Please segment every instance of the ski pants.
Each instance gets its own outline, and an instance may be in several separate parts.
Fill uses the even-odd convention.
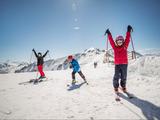
[[[74,70],[72,73],[72,80],[75,80],[75,76],[76,72]],[[78,72],[80,76],[81,76],[84,81],[85,79],[85,77],[81,71]]]
[[[113,79],[113,86],[114,88],[118,88],[119,86],[119,79],[121,79],[120,84],[122,88],[125,88],[126,86],[127,72],[127,70],[128,64],[118,64],[120,65],[115,65],[115,73]]]
[[[42,77],[46,75],[44,73],[43,70],[43,65],[38,65],[38,70],[40,74]]]

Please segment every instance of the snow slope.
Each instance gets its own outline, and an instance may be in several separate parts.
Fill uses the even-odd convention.
[[[30,84],[26,85],[20,85],[17,83],[23,82],[36,77],[36,72],[26,73],[20,73],[0,74],[0,118],[3,119],[90,119],[88,120],[100,119],[160,119],[160,83],[159,79],[160,73],[159,71],[160,67],[160,59],[156,55],[152,62],[150,61],[151,57],[145,56],[147,57],[138,58],[136,61],[134,60],[129,63],[128,74],[127,89],[136,96],[132,99],[128,99],[125,95],[121,94],[121,102],[115,102],[112,85],[112,79],[114,70],[114,66],[111,64],[107,64],[99,63],[96,69],[94,69],[92,64],[87,64],[81,68],[89,83],[88,87],[86,84],[85,84],[72,88],[67,87],[67,84],[71,82],[71,74],[72,70],[68,69],[59,71],[45,71],[46,75],[49,79],[49,81],[41,83],[37,85]],[[77,74],[76,77],[79,85],[83,82],[83,81]],[[100,61],[100,58],[94,58]],[[153,72],[149,71],[150,67]],[[85,60],[81,62],[85,62]]]

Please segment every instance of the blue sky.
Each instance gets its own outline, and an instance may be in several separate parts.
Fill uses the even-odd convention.
[[[60,57],[74,53],[81,52],[86,49],[90,47],[96,47],[102,49],[106,49],[106,37],[103,36],[105,29],[109,28],[114,38],[118,35],[122,35],[125,36],[127,25],[129,24],[133,26],[134,30],[132,34],[132,38],[134,42],[136,51],[137,50],[149,48],[159,48],[160,42],[159,38],[160,34],[160,0],[0,0],[0,49],[1,53],[0,57],[0,61],[10,60],[14,60],[29,61],[31,53],[32,48],[43,53],[49,49],[51,58],[55,58]],[[131,50],[131,43],[129,48]]]

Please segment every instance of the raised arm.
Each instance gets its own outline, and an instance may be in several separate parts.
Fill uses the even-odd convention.
[[[125,41],[125,43],[124,43],[126,47],[127,48],[128,48],[130,41],[131,33],[133,30],[131,26],[129,25],[128,24],[127,31]]]
[[[32,50],[34,53],[37,58],[38,56],[35,50],[33,48]]]
[[[111,45],[114,50],[115,48],[115,43],[109,30],[108,28],[105,33],[105,35],[108,34],[108,38]]]
[[[42,56],[45,57],[49,51],[48,49],[45,54]]]

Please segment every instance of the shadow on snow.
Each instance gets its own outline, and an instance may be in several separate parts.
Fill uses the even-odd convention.
[[[73,90],[78,89],[84,84],[86,84],[84,82],[80,84],[75,84],[71,85],[68,89],[68,91],[72,91]]]
[[[120,94],[120,97],[131,103],[141,109],[141,110],[143,114],[146,118],[146,119],[151,120],[157,119],[160,120],[160,107],[155,105],[154,104],[150,102],[139,98],[135,96],[134,97],[133,99],[128,99],[128,97],[124,96],[126,95]]]

